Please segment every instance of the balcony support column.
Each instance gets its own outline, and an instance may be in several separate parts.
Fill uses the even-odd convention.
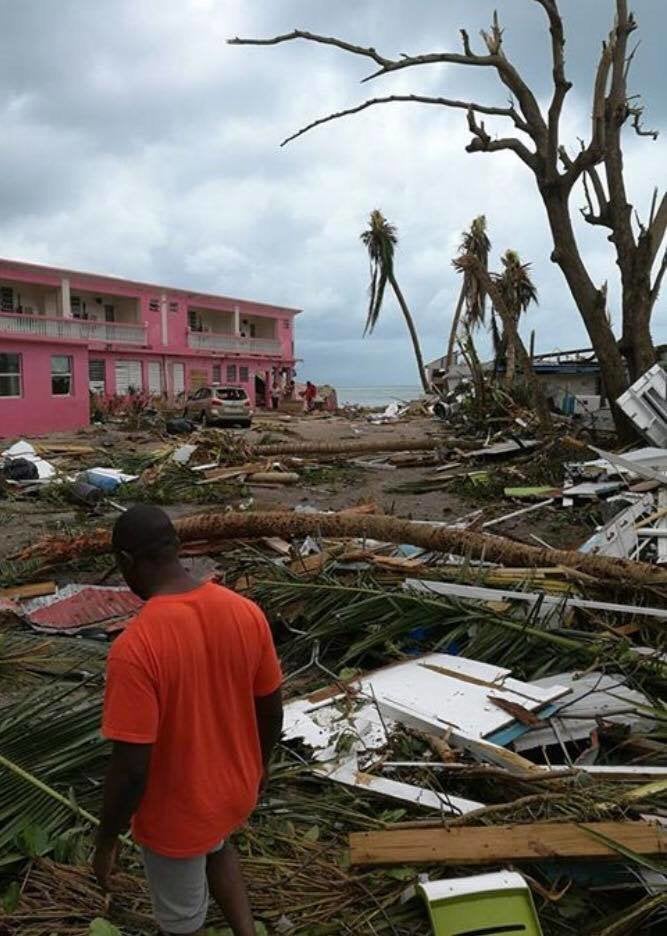
[[[70,282],[68,278],[61,278],[60,291],[60,299],[62,314],[63,318],[72,318],[70,287]]]

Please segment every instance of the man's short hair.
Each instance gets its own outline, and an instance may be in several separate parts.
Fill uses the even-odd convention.
[[[162,560],[173,558],[178,554],[180,542],[172,522],[164,510],[154,505],[140,504],[132,507],[122,514],[115,523],[112,536],[112,545],[115,552],[125,552],[137,559]]]

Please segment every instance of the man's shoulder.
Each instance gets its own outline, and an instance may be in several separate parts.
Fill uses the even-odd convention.
[[[216,583],[211,583],[213,587],[215,599],[219,600],[221,607],[226,607],[232,609],[236,612],[251,617],[256,621],[261,621],[263,618],[263,613],[259,607],[250,599],[237,592]]]

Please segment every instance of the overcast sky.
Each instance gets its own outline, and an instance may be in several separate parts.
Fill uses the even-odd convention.
[[[540,350],[579,346],[587,340],[559,270],[548,261],[551,248],[542,207],[527,169],[510,154],[466,154],[465,114],[440,108],[393,103],[324,127],[281,150],[280,139],[317,116],[358,103],[367,95],[415,91],[505,105],[506,93],[489,72],[445,66],[415,68],[361,87],[371,63],[325,47],[296,42],[269,49],[226,46],[225,39],[233,35],[266,36],[298,27],[345,37],[389,55],[459,49],[458,30],[463,25],[476,38],[497,5],[505,27],[505,49],[546,102],[550,79],[549,45],[541,8],[530,0],[185,0],[0,0],[0,104],[3,130],[0,151],[0,255],[130,277],[303,308],[296,337],[302,376],[343,385],[415,383],[416,375],[404,323],[393,301],[387,302],[375,334],[362,340],[369,270],[358,236],[371,209],[380,208],[399,229],[398,277],[415,317],[427,360],[442,353],[459,285],[450,263],[461,232],[476,214],[486,213],[497,266],[501,251],[512,246],[532,265],[541,300],[523,328],[535,328]],[[612,0],[561,0],[568,36],[568,71],[575,84],[564,116],[564,140],[574,149],[587,130],[592,78],[600,45],[612,22]],[[649,126],[664,129],[666,113],[665,0],[634,0],[641,44],[632,73],[632,89],[643,93]],[[626,160],[633,201],[645,215],[653,185],[665,183],[665,136],[655,143],[627,135]],[[611,313],[618,322],[615,264],[604,231],[580,223],[582,249],[597,281],[610,280]],[[655,312],[656,339],[667,342],[667,317],[664,297]]]

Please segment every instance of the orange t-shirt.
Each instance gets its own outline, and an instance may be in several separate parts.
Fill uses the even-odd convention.
[[[156,852],[173,858],[205,854],[245,821],[256,804],[263,765],[253,699],[273,693],[283,678],[268,624],[261,610],[249,600],[210,582],[185,593],[153,597],[113,645],[108,658],[102,734],[110,740],[153,745],[146,790],[131,825],[135,839]]]

